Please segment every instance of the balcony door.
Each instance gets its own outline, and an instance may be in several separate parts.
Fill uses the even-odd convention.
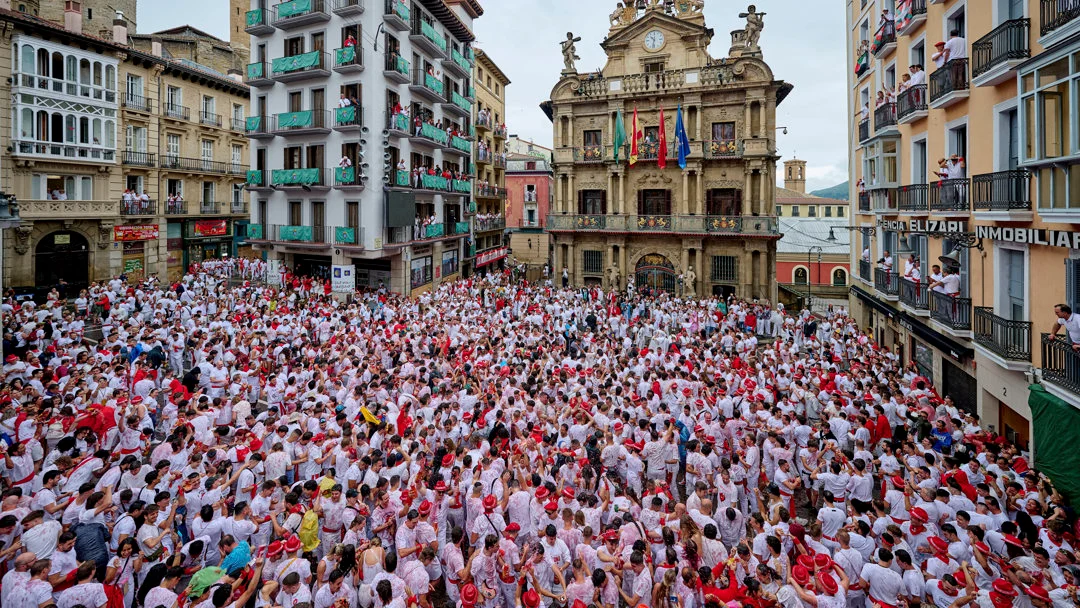
[[[671,215],[671,190],[642,190],[638,192],[638,215]]]
[[[1025,310],[1026,297],[1025,282],[1026,267],[1025,262],[1025,252],[1018,250],[999,248],[1002,264],[1002,279],[1007,283],[1001,308],[998,312],[1002,317],[1015,321],[1027,321]]]
[[[706,191],[706,215],[713,216],[735,216],[742,215],[742,194],[741,190],[733,189],[711,189]]]
[[[1007,10],[1007,20],[1012,20],[1024,18],[1024,8],[1027,0],[1007,0],[1008,5]]]
[[[325,166],[324,149],[322,145],[312,145],[307,148],[307,168],[317,168],[321,169]]]

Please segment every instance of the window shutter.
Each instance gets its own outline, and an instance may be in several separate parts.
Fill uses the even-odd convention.
[[[602,215],[607,214],[607,197],[606,199],[607,191],[601,191],[600,202],[600,208],[597,212]]]
[[[583,200],[584,192],[580,190],[577,193],[577,214],[585,214],[586,210],[584,209]]]
[[[1066,304],[1074,311],[1080,310],[1080,299],[1077,292],[1080,287],[1080,260],[1072,259],[1065,259],[1066,269]]]
[[[665,205],[664,214],[672,214],[672,194],[671,190],[665,190],[664,193]]]
[[[638,214],[647,214],[644,204],[645,198],[645,194],[643,190],[638,190],[637,195],[638,200],[637,204]]]

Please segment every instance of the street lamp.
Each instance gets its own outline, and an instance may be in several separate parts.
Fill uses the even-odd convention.
[[[808,307],[812,313],[812,280],[810,271],[811,261],[811,254],[816,250],[818,254],[817,259],[818,271],[818,275],[820,275],[820,266],[822,258],[823,250],[822,246],[811,246],[808,250],[808,269],[807,273],[808,289],[807,295]]]

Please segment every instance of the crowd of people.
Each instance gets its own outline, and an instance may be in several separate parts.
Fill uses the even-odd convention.
[[[227,280],[239,270],[224,263],[196,267],[175,284],[104,282],[89,289],[105,302],[100,343],[83,338],[89,301],[71,310],[55,296],[45,306],[4,301],[5,358],[0,399],[3,487],[0,503],[0,604],[5,608],[335,607],[718,608],[1076,607],[1078,568],[1073,510],[1021,450],[934,388],[929,380],[838,310],[821,317],[739,297],[692,299],[516,282],[503,275],[454,281],[414,300],[379,289],[340,301],[298,281],[272,287]]]

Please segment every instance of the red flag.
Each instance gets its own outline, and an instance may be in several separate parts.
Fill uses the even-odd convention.
[[[661,106],[659,114],[659,147],[657,160],[657,164],[660,169],[664,169],[666,165],[667,145],[665,121],[663,108]]]
[[[632,166],[638,161],[638,145],[639,135],[637,119],[637,108],[635,107],[632,121],[631,144],[631,150],[628,158],[629,162],[628,164]]]

